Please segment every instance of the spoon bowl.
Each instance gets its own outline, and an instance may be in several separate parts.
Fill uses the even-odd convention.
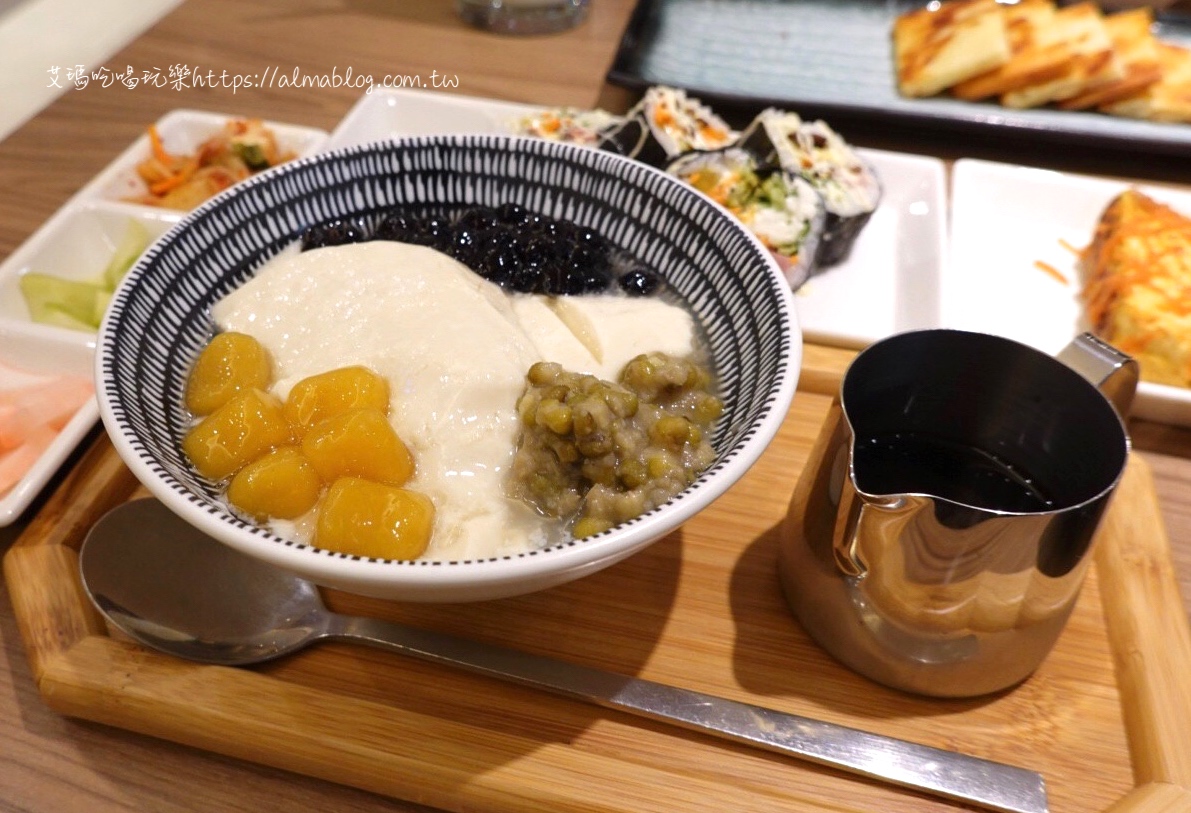
[[[1045,813],[1047,806],[1043,778],[1035,772],[676,687],[369,618],[336,614],[326,608],[315,585],[208,537],[153,498],[122,504],[94,525],[80,549],[80,573],[85,590],[107,619],[139,642],[172,655],[199,662],[229,666],[259,663],[292,653],[320,639],[335,638],[356,641],[734,741],[991,809],[1016,813]]]
[[[250,665],[289,654],[326,635],[330,616],[315,585],[217,542],[179,519],[158,500],[148,499],[131,502],[106,514],[89,532],[79,553],[83,584],[93,602],[109,620],[140,643],[188,660],[225,665]]]

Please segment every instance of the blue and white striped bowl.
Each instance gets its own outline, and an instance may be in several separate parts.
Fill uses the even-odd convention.
[[[526,138],[476,135],[419,137],[366,144],[295,161],[249,179],[201,206],[155,243],[120,285],[99,333],[96,368],[101,418],[120,456],[150,491],[184,520],[241,551],[296,572],[320,584],[371,596],[414,601],[469,601],[523,594],[571,580],[610,566],[670,532],[717,498],[751,466],[779,428],[795,390],[803,346],[790,291],[769,253],[727,211],[671,177],[629,159],[576,146]],[[368,217],[396,206],[497,205],[510,202],[594,228],[623,249],[658,269],[703,327],[726,406],[712,438],[718,459],[692,486],[658,509],[596,536],[516,556],[449,562],[374,560],[335,553],[283,539],[230,513],[215,489],[192,470],[179,446],[189,421],[183,402],[184,383],[194,359],[213,334],[211,305],[251,277],[257,268],[313,224],[345,218]]]

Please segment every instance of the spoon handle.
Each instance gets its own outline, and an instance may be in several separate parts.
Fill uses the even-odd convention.
[[[988,809],[1013,813],[1045,813],[1048,809],[1044,778],[1037,772],[689,690],[428,631],[409,628],[376,619],[337,615],[328,635],[361,642],[508,681],[716,736]]]

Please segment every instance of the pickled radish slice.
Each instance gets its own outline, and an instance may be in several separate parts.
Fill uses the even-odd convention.
[[[91,382],[84,378],[73,376],[60,376],[13,389],[0,390],[0,451],[17,448],[26,442],[35,429],[45,425],[56,431],[61,429],[94,392]]]
[[[56,438],[58,433],[55,429],[43,424],[33,429],[22,444],[11,450],[0,454],[0,496],[14,487],[24,476]]]

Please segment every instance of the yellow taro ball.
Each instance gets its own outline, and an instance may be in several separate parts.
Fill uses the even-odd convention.
[[[186,391],[186,407],[197,416],[207,415],[226,403],[239,392],[252,388],[267,390],[271,382],[271,364],[267,351],[256,339],[243,333],[228,332],[217,334],[200,354],[189,376]]]
[[[301,444],[302,450],[323,479],[329,483],[341,477],[354,476],[393,486],[403,485],[414,473],[414,461],[409,451],[383,413],[375,409],[357,408],[328,419],[309,429]]]
[[[354,408],[372,408],[386,413],[389,406],[389,386],[386,380],[367,368],[360,366],[350,366],[333,370],[306,378],[294,385],[285,402],[285,413],[287,418],[300,434],[304,433],[309,427]]]
[[[222,480],[276,447],[290,443],[290,428],[283,415],[280,401],[271,394],[255,389],[250,389],[235,396],[188,432],[182,443],[183,450],[197,470],[211,480]]]
[[[227,498],[232,505],[258,520],[269,518],[294,519],[306,513],[316,504],[322,488],[322,479],[299,449],[293,446],[282,446],[249,463],[232,478],[227,491]]]
[[[423,554],[429,544],[433,526],[435,510],[431,500],[419,492],[351,477],[335,480],[320,505],[313,543],[320,548],[363,557],[393,559],[414,559]]]

